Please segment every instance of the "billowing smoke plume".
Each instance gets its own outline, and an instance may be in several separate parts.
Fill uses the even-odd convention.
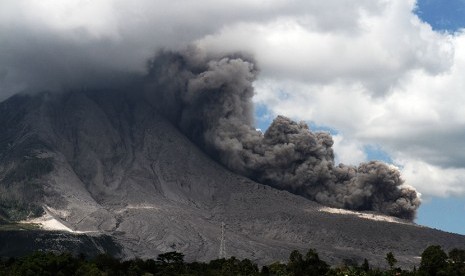
[[[253,82],[257,74],[257,69],[252,59],[240,55],[220,57],[208,57],[195,50],[190,50],[182,53],[163,52],[151,61],[146,96],[187,135],[207,152],[231,170],[273,187],[290,191],[329,206],[358,210],[368,210],[408,219],[413,219],[420,202],[415,190],[405,186],[397,169],[381,162],[375,161],[361,164],[357,167],[334,164],[333,139],[328,133],[320,132],[312,133],[304,122],[298,123],[279,115],[264,134],[253,128]]]

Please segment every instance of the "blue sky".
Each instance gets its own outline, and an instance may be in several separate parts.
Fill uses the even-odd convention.
[[[420,18],[431,25],[433,29],[441,31],[445,30],[454,32],[461,28],[465,27],[465,0],[419,0],[417,4],[418,6],[416,13]]]
[[[435,197],[431,197],[425,199],[419,210],[418,217],[416,223],[451,232],[465,234],[465,197],[451,197],[445,198]],[[417,4],[418,6],[416,13],[420,18],[431,25],[434,30],[441,31],[455,32],[462,28],[465,28],[465,0],[419,0]]]

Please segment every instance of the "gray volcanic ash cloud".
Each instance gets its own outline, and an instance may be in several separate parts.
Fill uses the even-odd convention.
[[[329,206],[358,210],[374,211],[389,215],[412,220],[420,203],[419,197],[414,189],[405,185],[397,168],[378,161],[363,163],[357,167],[334,163],[333,142],[331,135],[324,132],[312,132],[304,122],[298,123],[279,115],[264,134],[253,128],[253,107],[252,98],[254,93],[252,84],[256,77],[258,71],[253,60],[247,56],[237,55],[218,57],[210,57],[196,50],[191,49],[181,53],[171,52],[162,52],[151,61],[147,81],[146,95],[157,108],[177,125],[183,132],[214,158],[233,171],[265,184],[295,193]]]

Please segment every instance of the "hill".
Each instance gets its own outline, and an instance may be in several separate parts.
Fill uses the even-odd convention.
[[[226,255],[250,259],[261,264],[287,259],[293,249],[305,251],[314,247],[323,259],[331,264],[341,263],[345,258],[361,262],[367,255],[371,264],[384,266],[386,253],[392,250],[401,265],[410,266],[419,262],[418,257],[427,246],[438,243],[447,251],[455,247],[465,248],[465,237],[419,226],[408,221],[371,212],[365,213],[326,207],[303,197],[260,184],[230,171],[210,158],[185,136],[152,105],[138,90],[119,90],[86,91],[57,94],[16,95],[0,104],[0,184],[0,214],[9,220],[20,221],[41,217],[36,223],[70,233],[94,235],[100,234],[112,237],[122,248],[121,254],[127,257],[153,258],[161,252],[176,251],[183,252],[188,260],[207,260],[217,258],[220,244],[221,222],[226,224]]]

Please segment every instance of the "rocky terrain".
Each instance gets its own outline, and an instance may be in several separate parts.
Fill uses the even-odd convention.
[[[85,91],[56,94],[16,95],[0,104],[0,218],[11,221],[30,221],[35,217],[50,216],[71,231],[111,236],[122,248],[121,256],[128,257],[154,258],[158,253],[176,250],[185,254],[187,260],[206,260],[218,257],[222,221],[226,224],[226,255],[251,259],[262,264],[286,259],[294,248],[304,251],[314,247],[324,260],[332,264],[341,263],[345,258],[361,262],[365,257],[374,265],[385,266],[385,254],[392,250],[401,265],[412,266],[420,261],[418,256],[428,245],[437,244],[448,250],[454,247],[465,248],[465,236],[443,232],[416,225],[410,222],[373,213],[361,213],[329,208],[299,196],[259,184],[229,171],[208,157],[168,121],[158,114],[153,106],[137,91],[126,91],[122,87],[121,91]],[[16,235],[18,246],[24,241],[23,235]],[[2,240],[10,234],[1,231]],[[53,233],[46,238],[55,240]]]

